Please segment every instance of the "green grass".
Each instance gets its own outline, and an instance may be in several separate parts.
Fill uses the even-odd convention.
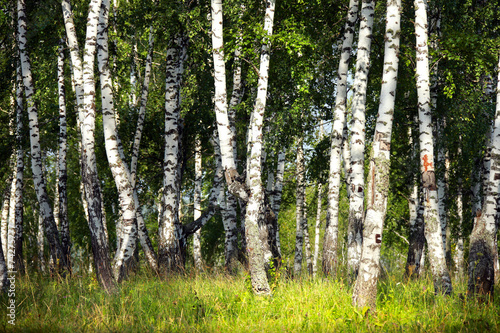
[[[373,313],[357,309],[351,305],[351,284],[345,281],[333,281],[325,279],[313,279],[291,280],[282,277],[276,282],[273,297],[257,297],[250,293],[247,276],[232,277],[215,273],[176,277],[163,281],[147,273],[140,273],[121,284],[117,293],[109,296],[102,291],[92,276],[76,276],[58,281],[43,276],[16,277],[16,326],[7,323],[6,309],[9,298],[3,294],[0,299],[0,331],[89,332],[254,332],[468,332],[500,332],[500,303],[497,296],[493,303],[479,304],[474,301],[464,301],[461,296],[464,292],[465,284],[455,281],[455,291],[452,297],[434,296],[431,279],[426,278],[416,281],[404,282],[399,278],[390,276],[380,281],[377,311]]]

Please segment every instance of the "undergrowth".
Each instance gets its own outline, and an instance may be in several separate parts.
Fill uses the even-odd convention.
[[[9,300],[5,293],[0,298],[0,331],[89,332],[269,332],[277,331],[300,332],[500,332],[500,303],[498,297],[493,302],[481,304],[463,297],[466,286],[464,281],[454,281],[454,295],[447,297],[433,294],[432,279],[425,277],[418,280],[404,281],[401,277],[387,276],[379,282],[377,309],[372,312],[355,308],[351,304],[352,284],[347,277],[334,281],[322,278],[313,279],[305,278],[293,280],[278,272],[271,276],[273,291],[272,297],[257,297],[252,294],[243,274],[234,277],[218,273],[205,273],[172,277],[167,280],[161,280],[145,271],[131,277],[120,285],[118,291],[112,295],[105,294],[91,275],[75,275],[59,281],[38,275],[16,276],[16,313],[15,326],[9,324],[6,310]]]

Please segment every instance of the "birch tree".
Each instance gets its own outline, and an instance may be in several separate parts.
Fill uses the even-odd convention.
[[[451,294],[452,288],[450,277],[446,264],[444,248],[442,243],[441,228],[438,211],[437,192],[434,164],[434,145],[433,141],[431,113],[430,106],[428,48],[427,15],[426,0],[415,0],[414,4],[415,8],[415,28],[417,51],[416,71],[418,100],[419,127],[420,133],[419,139],[420,143],[420,162],[422,178],[422,182],[424,190],[424,208],[425,234],[428,246],[429,259],[434,280],[435,289],[437,293]]]
[[[500,178],[500,71],[499,69],[497,88],[497,93],[496,110],[494,124],[491,133],[491,157],[490,168],[484,201],[482,207],[482,214],[477,217],[470,238],[468,268],[468,293],[472,295],[485,295],[493,299],[494,283],[494,261],[497,250],[495,247],[495,239],[498,229],[498,227],[495,219],[497,214],[497,199],[499,194]],[[499,57],[499,67],[500,69],[500,55]]]
[[[56,204],[58,207],[59,229],[61,237],[61,245],[64,251],[68,256],[68,261],[70,261],[71,245],[70,231],[69,226],[68,215],[67,178],[67,131],[66,108],[64,76],[64,49],[63,45],[60,45],[58,51],[58,93],[59,115],[59,138],[58,161],[58,186],[57,184],[58,201]],[[60,44],[64,43],[63,39]]]
[[[193,215],[195,220],[201,216],[201,206],[202,184],[202,165],[201,146],[201,142],[198,134],[195,140],[195,171],[194,198],[193,203],[194,207],[194,211]],[[201,229],[194,233],[193,238],[193,255],[196,268],[201,271],[203,268],[201,253]]]
[[[88,209],[88,218],[94,263],[98,280],[107,292],[113,292],[115,285],[109,255],[109,249],[103,217],[101,190],[98,177],[95,150],[95,119],[96,115],[95,100],[94,62],[96,53],[97,29],[100,13],[101,0],[92,0],[89,5],[89,12],[87,21],[85,46],[82,60],[79,49],[71,6],[67,0],[61,2],[68,45],[70,49],[78,108],[82,146],[81,154],[82,168],[82,181],[84,185],[85,199]]]
[[[39,203],[47,238],[49,242],[52,258],[59,272],[69,271],[70,269],[66,254],[64,253],[59,239],[59,234],[55,222],[52,208],[48,198],[45,179],[42,170],[42,163],[40,145],[40,141],[37,106],[34,100],[34,85],[31,70],[31,63],[27,51],[27,37],[26,39],[27,27],[26,8],[24,0],[18,0],[17,6],[18,24],[18,44],[22,71],[23,83],[28,110],[31,153],[32,158],[31,160],[33,177],[37,198]]]
[[[304,177],[305,171],[303,146],[303,138],[302,136],[297,139],[296,168],[296,178],[297,182],[296,191],[296,235],[295,246],[294,269],[294,275],[296,276],[300,275],[302,267],[303,250],[304,240],[304,224],[305,190]]]
[[[337,90],[334,113],[335,119],[332,127],[330,157],[330,167],[328,185],[328,202],[326,228],[323,246],[323,272],[327,275],[331,274],[335,271],[338,261],[337,257],[338,237],[339,209],[340,186],[341,166],[341,157],[344,125],[346,121],[347,87],[347,79],[355,26],[357,18],[358,8],[358,0],[350,0],[344,32],[341,57],[339,62],[337,84]]]
[[[23,137],[23,125],[22,116],[24,108],[23,107],[23,91],[21,69],[19,65],[16,70],[17,81],[16,88],[16,101],[15,105],[16,113],[16,129],[15,133],[16,141],[16,164],[14,176],[15,180],[15,184],[13,200],[11,199],[9,216],[10,214],[10,220],[14,221],[15,232],[14,243],[15,254],[14,258],[16,270],[24,274],[25,270],[23,257],[24,221],[23,211],[24,209],[23,195],[24,177],[24,160]],[[69,254],[70,252],[63,247],[63,253]]]
[[[162,200],[163,210],[162,220],[159,226],[159,240],[158,261],[160,272],[163,274],[178,270],[182,267],[183,257],[179,240],[180,223],[178,214],[180,185],[178,177],[179,159],[179,145],[180,91],[180,80],[182,73],[185,49],[187,47],[185,39],[181,33],[173,38],[173,43],[169,48],[167,52],[167,67],[165,101],[165,129],[164,134],[165,146],[163,170],[163,196]]]
[[[122,220],[121,225],[121,233],[120,248],[117,249],[113,264],[113,273],[115,278],[119,283],[127,274],[126,270],[133,256],[135,250],[137,237],[137,230],[136,209],[130,171],[123,159],[123,152],[121,147],[115,119],[115,113],[113,103],[112,83],[109,66],[108,39],[108,25],[109,9],[110,5],[109,0],[102,0],[97,36],[97,55],[101,89],[103,122],[106,153],[109,165],[117,188],[119,199]]]
[[[370,55],[374,9],[374,2],[370,0],[362,1],[358,48],[356,64],[356,72],[353,85],[354,93],[353,98],[352,113],[353,119],[351,125],[351,129],[352,133],[351,138],[351,191],[349,207],[349,220],[348,227],[347,248],[348,270],[357,273],[361,256],[362,244],[362,232],[364,208],[364,195],[365,191],[364,176],[365,125],[365,109],[368,74],[370,66]]]
[[[359,307],[367,306],[371,308],[376,308],[377,285],[380,268],[380,253],[383,227],[387,209],[387,200],[389,189],[390,159],[390,150],[398,71],[399,57],[401,4],[401,0],[387,0],[387,9],[384,60],[380,101],[370,160],[370,168],[368,176],[367,208],[363,231],[363,245],[359,273],[354,287],[353,298],[353,303]]]

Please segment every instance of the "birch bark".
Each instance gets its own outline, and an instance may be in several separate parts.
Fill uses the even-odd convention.
[[[326,228],[323,246],[323,261],[322,265],[325,275],[333,274],[337,266],[338,260],[337,255],[338,239],[339,205],[341,166],[341,153],[342,149],[344,125],[346,121],[347,81],[347,77],[351,55],[351,51],[354,35],[354,31],[357,18],[358,8],[358,0],[350,0],[344,32],[341,57],[338,70],[337,89],[334,112],[335,118],[332,129],[330,155],[330,165],[328,187],[328,202]]]
[[[368,175],[367,208],[363,232],[363,245],[358,276],[354,288],[353,303],[361,308],[367,306],[374,309],[376,306],[377,286],[380,269],[380,255],[383,227],[387,209],[387,200],[389,189],[390,161],[390,150],[397,81],[398,73],[400,34],[401,0],[388,0],[387,5],[384,62],[379,108],[372,147],[372,155],[370,161],[370,170]]]
[[[349,213],[347,249],[348,269],[351,272],[357,273],[360,261],[363,237],[362,237],[364,206],[364,195],[365,191],[364,176],[365,125],[365,109],[368,74],[370,66],[370,55],[372,31],[374,11],[374,2],[371,0],[364,0],[362,2],[360,27],[355,76],[353,86],[354,91],[352,111],[353,120],[351,126],[351,191]]]
[[[113,273],[117,282],[121,282],[127,275],[127,269],[133,256],[135,250],[137,237],[137,231],[136,208],[134,200],[133,187],[131,183],[130,170],[124,161],[115,119],[115,112],[113,102],[112,83],[109,65],[108,38],[108,26],[109,10],[110,4],[109,0],[102,0],[97,35],[97,55],[101,89],[103,122],[106,153],[108,161],[118,192],[122,221],[121,225],[122,231],[120,245],[116,252],[113,264]]]
[[[96,271],[99,282],[108,293],[112,292],[115,288],[109,255],[109,251],[103,214],[100,184],[98,178],[95,151],[95,119],[96,115],[95,102],[94,62],[96,51],[97,29],[100,13],[101,0],[92,0],[89,5],[89,12],[87,21],[85,46],[83,56],[83,62],[79,54],[78,44],[71,6],[68,0],[62,0],[62,8],[68,45],[70,49],[78,108],[82,146],[82,179],[87,207],[89,227],[91,235],[91,243]]]
[[[71,244],[67,206],[67,132],[66,109],[64,77],[64,47],[60,44],[58,52],[58,92],[59,114],[59,139],[58,162],[58,185],[57,189],[58,197],[58,202],[55,204],[59,207],[58,211],[59,219],[59,229],[61,237],[61,245],[68,258],[68,262],[70,262],[71,256]],[[65,43],[62,39],[61,44]]]
[[[470,236],[468,271],[468,293],[471,295],[486,295],[493,300],[494,282],[494,268],[496,256],[495,240],[498,229],[496,220],[500,180],[500,69],[498,75],[497,91],[496,112],[491,137],[491,157],[490,170],[485,190],[486,192],[482,208],[482,214],[477,217],[473,230]],[[499,56],[499,69],[500,67],[500,54]]]
[[[194,220],[198,219],[201,215],[201,206],[202,184],[202,166],[201,145],[201,141],[198,133],[198,135],[195,140],[195,171],[194,198],[193,202],[194,208]],[[193,238],[193,253],[194,261],[196,269],[200,271],[203,269],[203,265],[201,251],[201,229],[200,229],[194,233]]]
[[[42,215],[47,238],[50,246],[53,260],[56,265],[59,272],[71,271],[66,255],[63,251],[59,238],[59,234],[56,226],[52,209],[50,205],[47,193],[45,180],[42,171],[42,167],[37,106],[34,100],[34,85],[31,72],[31,64],[27,52],[27,41],[26,37],[27,29],[27,20],[25,12],[25,4],[24,0],[18,0],[17,12],[18,16],[18,43],[22,69],[23,83],[25,91],[25,95],[28,107],[31,151],[32,159],[32,170],[37,198],[39,202],[41,215]]]
[[[303,248],[304,238],[304,203],[305,195],[304,174],[305,172],[303,146],[303,138],[299,137],[297,141],[296,166],[296,172],[295,176],[297,181],[296,188],[296,237],[295,246],[294,269],[294,276],[299,276],[302,269]]]
[[[180,90],[180,79],[182,75],[184,47],[186,47],[183,36],[179,35],[174,38],[174,45],[170,46],[167,52],[167,68],[165,102],[165,147],[163,171],[164,175],[163,182],[164,189],[162,201],[163,207],[163,217],[158,230],[159,236],[159,241],[158,262],[160,273],[164,274],[181,269],[183,262],[180,240],[180,225],[178,213],[180,185],[178,181],[179,165],[179,144]]]
[[[263,188],[261,178],[262,137],[263,135],[262,130],[264,114],[266,104],[268,80],[270,53],[270,42],[268,36],[272,36],[275,6],[275,0],[267,0],[266,5],[264,25],[264,30],[267,34],[263,41],[262,45],[257,94],[256,100],[253,112],[253,121],[250,125],[251,129],[251,137],[250,144],[252,148],[249,163],[250,167],[249,178],[249,185],[250,195],[246,210],[245,223],[245,229],[252,284],[255,293],[266,295],[270,294],[270,290],[265,270],[262,249],[262,244],[259,243],[258,228],[259,211],[263,210],[264,200]]]
[[[24,222],[23,215],[23,197],[24,175],[24,160],[23,137],[23,124],[22,120],[23,106],[23,93],[21,69],[19,66],[17,72],[16,103],[16,156],[15,183],[14,200],[11,202],[10,207],[11,211],[10,216],[14,220],[15,230],[14,246],[15,252],[14,261],[15,259],[15,269],[23,274],[25,271],[23,256],[23,226]],[[70,254],[69,250],[66,252],[63,246],[63,253]]]
[[[430,105],[429,78],[427,16],[426,0],[415,0],[414,4],[415,8],[415,29],[417,48],[417,60],[416,69],[418,101],[420,139],[420,162],[425,199],[424,207],[425,231],[428,247],[429,258],[432,272],[434,279],[434,285],[437,293],[451,294],[452,290],[452,286],[448,270],[446,264],[444,248],[442,244],[441,229],[438,212],[437,191],[434,166],[435,161],[432,131],[432,125]]]

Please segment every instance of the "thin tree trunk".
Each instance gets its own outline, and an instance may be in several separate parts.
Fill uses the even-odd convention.
[[[67,132],[66,109],[65,95],[64,76],[64,49],[63,45],[60,45],[58,55],[58,85],[59,119],[59,141],[58,164],[58,185],[57,189],[58,197],[58,201],[55,205],[58,207],[59,223],[59,230],[61,237],[61,245],[65,254],[67,254],[69,264],[71,257],[71,243],[68,216],[67,200]],[[63,39],[60,44],[64,43]]]
[[[11,204],[11,214],[10,212],[11,219],[15,219],[15,233],[14,244],[15,254],[14,258],[15,262],[15,269],[23,274],[25,271],[23,256],[23,221],[23,196],[24,174],[24,160],[23,137],[23,124],[22,120],[23,108],[23,94],[21,68],[18,66],[17,71],[16,106],[16,156],[15,185],[14,200]],[[63,253],[69,253],[69,250]]]
[[[315,234],[314,251],[312,269],[313,277],[316,277],[317,273],[317,266],[319,254],[320,229],[321,225],[322,200],[323,190],[322,183],[318,182],[317,187],[317,205],[315,225]]]
[[[360,262],[363,238],[364,200],[365,187],[364,178],[365,123],[365,109],[368,74],[370,66],[370,55],[373,20],[375,6],[372,0],[362,1],[360,28],[355,75],[353,86],[354,90],[352,112],[353,118],[351,126],[352,131],[351,140],[351,192],[349,210],[348,235],[348,257],[348,270],[357,274]]]
[[[442,245],[441,230],[438,211],[437,190],[435,175],[434,164],[435,163],[430,104],[429,79],[427,19],[426,0],[415,0],[415,29],[417,48],[417,62],[416,67],[420,139],[420,158],[423,189],[424,187],[425,202],[424,209],[425,231],[431,268],[433,274],[436,293],[450,294],[452,290],[451,282],[445,259],[445,252]]]
[[[68,1],[63,0],[62,4],[68,41],[70,48],[75,78],[75,83],[82,139],[82,178],[88,207],[89,225],[91,236],[91,242],[97,276],[101,284],[108,293],[114,291],[115,285],[109,255],[109,251],[103,216],[101,190],[98,178],[95,151],[95,119],[96,115],[95,102],[94,59],[96,54],[97,28],[100,14],[101,0],[92,0],[89,5],[89,11],[87,23],[85,48],[83,62],[79,55],[75,28],[72,18],[72,12]]]
[[[462,182],[460,178],[458,187],[456,200],[458,221],[458,233],[456,245],[455,250],[455,256],[454,260],[455,266],[455,273],[458,278],[463,278],[464,274],[464,249],[463,226],[463,212],[462,189]]]
[[[389,190],[390,160],[390,150],[398,71],[398,58],[400,39],[401,0],[387,0],[387,11],[385,41],[384,62],[379,108],[372,147],[372,155],[370,161],[370,170],[368,176],[367,209],[363,232],[363,245],[358,277],[354,286],[353,303],[360,308],[366,306],[375,309],[376,305],[377,286],[380,269],[380,255],[383,227],[387,209],[387,199]]]
[[[275,218],[278,223],[278,219],[280,211],[282,198],[283,184],[284,173],[285,169],[286,155],[284,150],[281,150],[278,155],[276,176],[275,179],[274,189],[273,210]],[[277,222],[276,237],[276,242],[277,250],[281,257],[281,248],[279,234],[279,225]]]
[[[120,243],[120,248],[117,249],[113,264],[113,273],[116,280],[120,282],[125,278],[136,247],[137,233],[136,207],[134,202],[133,187],[130,181],[131,177],[130,172],[120,153],[122,150],[120,146],[119,138],[115,118],[115,112],[113,104],[112,83],[109,67],[108,38],[107,30],[108,28],[109,6],[110,6],[109,0],[102,0],[97,36],[97,55],[100,78],[101,89],[103,122],[106,153],[109,164],[118,192],[122,223],[122,233]]]
[[[41,272],[45,272],[47,267],[45,259],[44,250],[44,238],[43,223],[43,219],[38,211],[38,215],[34,213],[35,217],[35,220],[38,220],[37,242],[38,256],[38,260],[39,268]]]
[[[200,138],[198,134],[195,140],[195,163],[194,196],[193,205],[194,203],[194,220],[198,219],[201,215],[201,206],[202,184],[202,167],[201,142]],[[195,266],[199,271],[203,270],[203,265],[201,251],[201,229],[200,229],[194,233],[193,238],[193,254]]]
[[[303,248],[304,240],[304,210],[305,190],[304,177],[305,171],[303,147],[303,138],[299,137],[297,141],[296,166],[296,171],[295,176],[297,181],[296,188],[296,237],[295,246],[294,269],[294,276],[299,276],[302,269]]]
[[[470,239],[468,274],[468,293],[471,295],[477,294],[482,295],[487,295],[492,301],[493,295],[495,278],[494,275],[497,252],[496,244],[497,224],[496,218],[497,212],[497,199],[499,195],[500,175],[500,70],[498,76],[497,90],[496,113],[491,138],[491,160],[489,176],[486,185],[484,202],[482,208],[482,215],[477,217]],[[500,55],[499,57],[499,67],[500,65]]]
[[[262,45],[259,73],[257,95],[253,113],[253,120],[250,124],[251,130],[251,138],[250,143],[251,147],[249,177],[250,193],[246,211],[245,222],[245,228],[247,244],[247,249],[253,289],[256,294],[268,295],[271,291],[267,279],[264,260],[262,250],[262,245],[259,241],[258,231],[259,217],[264,205],[264,193],[261,178],[261,164],[263,137],[262,130],[263,126],[264,112],[266,104],[270,55],[270,42],[268,37],[272,35],[275,6],[275,0],[266,0],[266,6],[264,24],[264,30],[266,33]]]
[[[57,266],[58,271],[63,273],[70,270],[69,264],[67,260],[67,256],[63,251],[59,238],[59,234],[56,226],[52,209],[50,205],[47,193],[45,180],[42,171],[42,166],[38,120],[38,112],[36,104],[34,100],[34,86],[31,71],[31,64],[26,50],[27,44],[26,36],[27,30],[27,20],[25,12],[25,4],[24,0],[18,0],[18,43],[21,62],[23,81],[28,108],[30,131],[30,138],[32,161],[32,170],[36,194],[39,202],[41,215],[43,215],[44,225],[51,250],[52,257]]]
[[[355,24],[357,19],[358,7],[358,0],[350,0],[349,8],[346,21],[343,40],[341,58],[339,63],[337,83],[337,90],[334,115],[335,119],[332,127],[330,157],[330,165],[328,185],[328,202],[326,226],[323,247],[323,261],[322,265],[325,275],[333,274],[337,267],[338,259],[337,253],[338,245],[339,202],[340,192],[341,162],[341,153],[342,149],[344,125],[346,121],[347,89],[347,77],[349,66],[350,56],[354,35]]]
[[[303,230],[304,240],[304,244],[306,264],[307,271],[310,276],[313,272],[312,259],[311,246],[310,242],[309,233],[308,222],[307,209],[304,209],[304,215],[302,228]]]

